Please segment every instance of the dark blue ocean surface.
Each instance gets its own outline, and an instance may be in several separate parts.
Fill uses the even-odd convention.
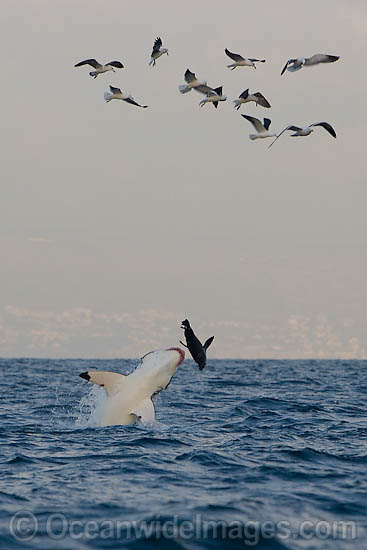
[[[367,473],[367,361],[261,361],[227,360],[210,361],[202,373],[188,360],[179,368],[168,389],[155,398],[157,421],[150,426],[95,427],[99,407],[104,398],[104,390],[90,385],[78,377],[78,373],[94,368],[128,373],[137,362],[125,360],[0,360],[1,399],[0,446],[0,549],[138,549],[255,548],[267,550],[288,549],[366,549]]]

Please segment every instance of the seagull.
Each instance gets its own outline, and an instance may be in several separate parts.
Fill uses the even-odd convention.
[[[212,102],[215,108],[219,107],[218,106],[218,102],[221,101],[226,101],[227,97],[226,96],[222,94],[222,86],[221,86],[214,89],[210,89],[210,90],[207,94],[206,98],[200,101],[199,105],[202,107],[207,103]]]
[[[112,61],[103,65],[98,62],[94,59],[87,59],[76,64],[75,67],[79,67],[85,65],[89,65],[95,68],[95,71],[90,72],[89,75],[95,78],[100,74],[110,71],[115,72],[113,68],[117,68],[121,69],[125,67],[121,62],[117,61]]]
[[[110,90],[110,92],[105,92],[104,94],[104,98],[107,103],[113,99],[117,99],[126,101],[126,102],[139,107],[143,108],[147,108],[149,106],[145,105],[141,105],[136,102],[131,95],[122,92],[120,88],[112,87],[114,86],[109,86]]]
[[[257,133],[255,134],[249,134],[249,139],[254,140],[259,138],[276,137],[278,134],[269,132],[269,128],[271,123],[271,120],[267,118],[264,118],[264,124],[258,119],[254,117],[242,114],[241,116],[250,122],[254,127]]]
[[[227,48],[225,51],[226,55],[230,57],[231,59],[235,61],[235,63],[226,66],[232,70],[239,66],[251,66],[255,68],[256,70],[256,67],[255,62],[259,62],[263,63],[267,60],[264,59],[260,60],[261,59],[249,58],[245,58],[238,54],[230,52]]]
[[[187,84],[179,85],[179,91],[183,94],[189,92],[193,89],[201,93],[206,94],[213,89],[207,85],[207,81],[199,81],[194,73],[187,69],[184,75],[185,83]]]
[[[246,89],[239,97],[239,98],[234,100],[234,107],[238,110],[240,109],[241,105],[241,104],[253,101],[254,102],[256,103],[256,106],[259,105],[266,108],[270,108],[271,106],[270,104],[263,95],[259,92],[252,94],[249,93],[249,89]]]
[[[293,72],[300,70],[303,66],[311,66],[316,65],[322,63],[331,63],[339,60],[340,56],[329,55],[325,54],[316,54],[308,58],[303,57],[291,59],[287,61],[281,72],[282,76],[286,70]]]
[[[156,64],[156,59],[157,59],[161,56],[166,53],[168,56],[168,49],[166,48],[162,48],[162,41],[160,37],[157,37],[154,43],[149,64],[150,65],[155,66]]]
[[[273,145],[278,138],[286,131],[291,131],[295,132],[290,136],[292,137],[303,136],[307,136],[311,134],[314,130],[313,128],[319,126],[323,127],[332,137],[336,138],[336,133],[333,127],[327,122],[317,122],[302,128],[294,125],[290,125],[285,128],[280,132],[269,146],[269,149]]]

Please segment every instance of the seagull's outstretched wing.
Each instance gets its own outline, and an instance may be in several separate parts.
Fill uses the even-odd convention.
[[[329,123],[325,122],[317,122],[319,123],[314,123],[309,126],[313,127],[316,126],[320,126],[324,128],[329,134],[335,138],[336,138],[336,133],[334,129]]]
[[[269,102],[266,99],[260,92],[257,92],[253,94],[257,99],[257,103],[262,106],[268,108],[272,107],[271,106]]]
[[[126,102],[139,107],[143,108],[147,108],[149,106],[145,105],[141,105],[136,102],[133,98],[130,97],[123,100],[126,101]]]
[[[250,61],[255,62],[259,62],[263,63],[267,61],[264,59],[249,58]]]
[[[188,69],[187,69],[184,75],[184,80],[189,84],[191,84],[197,80],[196,75]]]
[[[263,124],[265,129],[268,130],[269,130],[270,125],[271,123],[271,119],[267,118],[264,118],[264,122]]]
[[[305,59],[304,65],[309,66],[315,65],[321,63],[329,63],[337,61],[340,57],[340,56],[329,55],[325,54],[317,54]]]
[[[209,93],[214,91],[215,90],[211,87],[206,85],[198,85],[200,86],[195,86],[193,89],[196,91],[205,95],[208,95]]]
[[[122,93],[120,88],[115,87],[111,86],[109,86],[111,93],[116,94],[120,94]]]
[[[112,61],[106,64],[107,65],[113,66],[121,69],[125,67],[124,66],[121,62],[117,61]]]
[[[295,131],[301,130],[301,128],[293,125],[289,125],[283,129],[275,138],[268,147],[269,148],[273,145],[278,138],[286,131],[290,130]]]
[[[154,43],[152,51],[152,57],[155,53],[159,52],[162,45],[162,41],[160,37],[157,37]]]
[[[280,74],[283,75],[290,64],[294,63],[296,61],[295,57],[294,59],[290,59],[287,61]]]
[[[247,120],[254,126],[255,130],[259,133],[263,132],[266,129],[259,119],[256,118],[251,116],[242,114],[241,116]]]
[[[225,51],[226,55],[231,58],[231,59],[235,61],[240,61],[245,59],[240,55],[232,52],[230,52],[226,47]]]
[[[249,94],[249,89],[247,89],[241,93],[239,97],[240,98],[245,99],[243,100],[247,99],[247,98]]]
[[[95,60],[97,59],[87,59],[76,64],[75,67],[77,67],[85,65],[89,65],[96,69],[100,68],[104,65],[102,65]]]

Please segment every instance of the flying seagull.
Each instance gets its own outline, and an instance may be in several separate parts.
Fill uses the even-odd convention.
[[[186,340],[186,345],[180,339],[180,343],[187,348],[188,348],[194,360],[198,365],[200,370],[204,369],[206,365],[206,351],[213,341],[214,340],[214,336],[207,339],[203,345],[200,341],[196,336],[193,330],[190,325],[189,319],[185,319],[181,324],[181,328],[184,329],[184,333]]]
[[[255,62],[259,62],[263,63],[267,60],[264,59],[260,60],[261,59],[249,58],[245,58],[238,54],[230,52],[226,47],[225,51],[226,55],[230,57],[231,59],[235,61],[235,63],[226,66],[232,70],[239,66],[251,66],[255,68],[256,70],[256,67]]]
[[[313,66],[322,63],[331,63],[339,60],[340,56],[329,55],[325,54],[316,54],[308,58],[303,57],[291,59],[287,61],[281,72],[281,76],[287,70],[291,72],[295,72],[299,70],[305,66]]]
[[[122,92],[120,88],[112,87],[114,86],[109,86],[110,90],[110,92],[105,92],[104,94],[104,98],[107,103],[113,99],[117,99],[125,101],[133,105],[143,108],[147,108],[149,106],[145,105],[141,105],[136,102],[131,95]]]
[[[156,60],[161,56],[166,53],[168,56],[168,49],[166,48],[162,48],[162,41],[160,37],[157,37],[154,43],[149,64],[150,65],[155,66],[156,64]]]
[[[201,93],[207,94],[210,91],[214,89],[208,86],[206,81],[199,81],[194,73],[187,69],[184,75],[185,83],[187,84],[179,85],[179,91],[183,94],[189,92],[193,89]]]
[[[336,133],[333,127],[327,122],[317,122],[302,128],[294,125],[290,125],[285,128],[280,132],[269,146],[269,149],[273,145],[278,138],[286,131],[291,131],[295,132],[290,137],[304,136],[308,136],[314,131],[314,127],[320,126],[324,128],[332,137],[336,138]]]
[[[117,61],[112,61],[103,65],[98,62],[94,59],[87,59],[76,64],[75,67],[79,67],[85,65],[89,65],[95,68],[95,71],[90,71],[89,75],[95,78],[100,74],[110,71],[115,72],[113,68],[117,68],[121,69],[125,67],[121,62]]]
[[[206,98],[200,101],[199,105],[202,107],[207,103],[213,103],[214,107],[217,108],[218,106],[218,102],[221,101],[226,101],[227,97],[222,93],[222,86],[221,86],[214,89],[211,89],[207,94]]]
[[[257,107],[258,104],[259,105],[266,108],[270,108],[271,106],[270,104],[263,95],[259,92],[252,94],[249,93],[249,89],[246,89],[239,97],[239,98],[234,100],[234,107],[238,110],[240,109],[241,105],[241,104],[249,102],[255,102]]]
[[[267,118],[264,118],[264,124],[258,119],[254,117],[247,115],[240,115],[251,123],[255,129],[257,133],[255,134],[249,134],[249,138],[252,140],[255,140],[259,138],[276,137],[277,134],[269,132],[269,128],[271,123],[271,120]]]

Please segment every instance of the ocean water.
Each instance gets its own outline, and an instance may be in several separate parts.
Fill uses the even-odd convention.
[[[66,360],[4,359],[0,362],[1,401],[0,406],[0,549],[152,549],[240,548],[310,550],[367,549],[367,473],[367,361],[280,361],[213,360],[202,372],[188,359],[181,365],[168,388],[155,398],[157,421],[149,426],[96,428],[96,420],[105,397],[103,389],[90,385],[78,377],[79,373],[94,368],[129,373],[137,362],[129,360]]]

